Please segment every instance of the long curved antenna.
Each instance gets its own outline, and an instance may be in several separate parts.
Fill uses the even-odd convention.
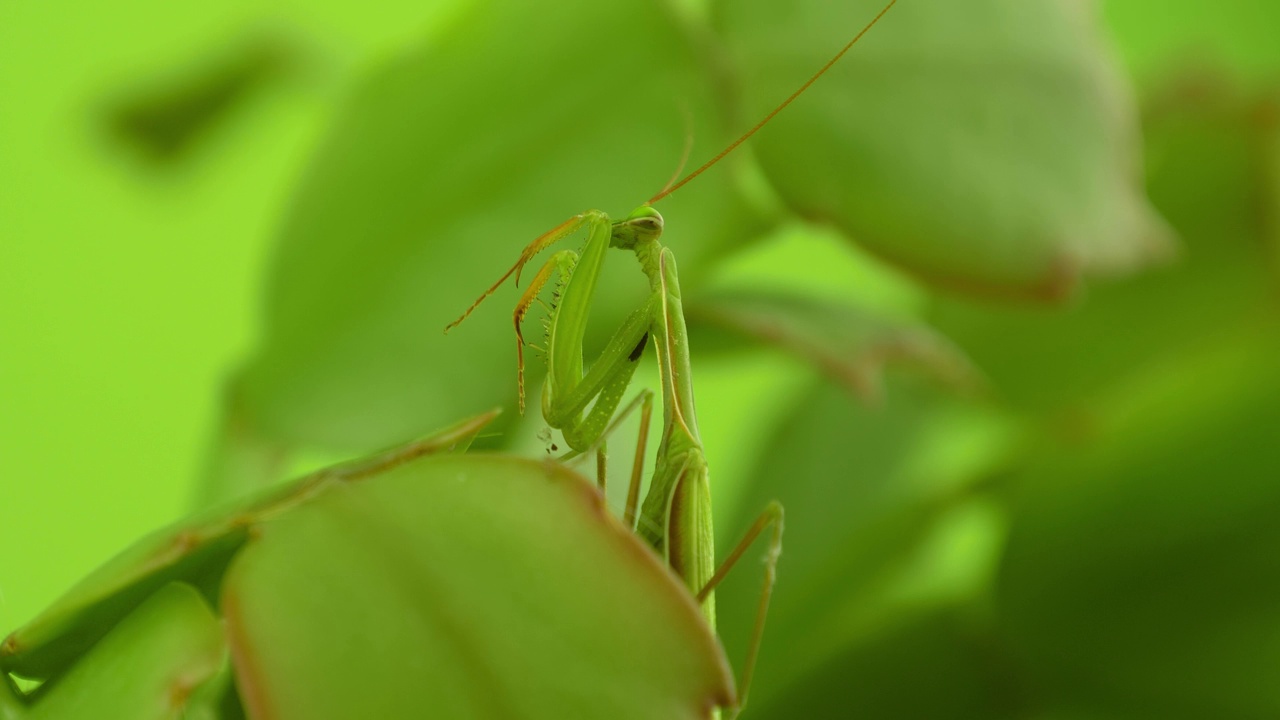
[[[647,204],[651,205],[671,194],[694,178],[713,166],[743,143],[769,122],[831,68],[837,62],[896,4],[897,0],[892,0],[850,41],[798,89],[770,112],[758,123],[706,163],[679,181],[665,188],[649,200]]]
[[[687,104],[681,102],[681,111],[685,129],[684,142],[680,159],[676,169],[658,195],[666,194],[680,176],[686,166],[692,150],[694,135],[692,114]]]

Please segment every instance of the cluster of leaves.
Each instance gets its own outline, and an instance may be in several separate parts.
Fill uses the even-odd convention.
[[[820,373],[791,368],[802,391],[773,411],[699,403],[709,438],[721,416],[756,415],[758,444],[708,445],[709,458],[732,457],[739,476],[719,477],[718,527],[728,543],[770,498],[789,511],[782,573],[752,700],[755,718],[842,715],[945,718],[1265,717],[1280,709],[1268,677],[1267,612],[1280,590],[1265,573],[1280,540],[1271,528],[1280,388],[1269,360],[1278,348],[1275,114],[1246,96],[1169,91],[1146,117],[1147,187],[1136,105],[1087,5],[1069,0],[901,3],[840,65],[756,138],[753,157],[737,157],[662,202],[695,329],[695,358],[750,356],[761,342],[809,361]],[[290,206],[269,282],[263,344],[230,385],[222,447],[205,487],[211,502],[275,480],[287,451],[365,452],[514,399],[509,323],[480,314],[447,339],[438,331],[508,264],[522,242],[589,205],[623,213],[658,189],[678,160],[686,108],[698,158],[778,103],[879,9],[878,2],[713,2],[707,15],[640,0],[546,4],[474,1],[354,89]],[[524,461],[449,456],[373,473],[333,470],[163,532],[94,576],[18,634],[0,657],[5,671],[46,681],[31,694],[0,682],[0,717],[75,717],[106,695],[162,718],[184,710],[219,717],[401,716],[432,706],[444,717],[697,717],[733,694],[722,656],[689,600],[569,473]],[[862,272],[905,290],[906,302],[859,289],[816,295],[807,281],[828,269],[803,265],[802,282],[765,290],[726,269],[796,233],[851,244]],[[741,570],[717,594],[727,656],[742,657],[759,579]],[[644,283],[619,268],[592,310],[596,346],[633,304]],[[498,446],[521,430],[512,419],[479,445]]]

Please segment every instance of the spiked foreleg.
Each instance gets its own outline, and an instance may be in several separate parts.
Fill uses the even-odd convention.
[[[563,282],[571,276],[578,259],[578,254],[568,249],[556,253],[539,269],[530,284],[522,294],[513,312],[513,319],[517,341],[519,413],[523,415],[525,408],[525,398],[524,349],[526,345],[523,334],[522,323],[531,305],[538,300],[538,295],[550,279],[553,272],[559,271]],[[557,310],[553,308],[553,316]]]

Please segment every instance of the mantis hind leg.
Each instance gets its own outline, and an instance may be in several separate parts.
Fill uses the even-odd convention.
[[[765,571],[754,624],[742,677],[737,705],[728,716],[732,720],[745,708],[759,652],[771,597],[776,578],[777,563],[781,553],[784,522],[784,506],[773,500],[758,517],[697,596],[698,603],[702,603],[728,574],[758,537],[768,529],[772,529],[765,557]]]

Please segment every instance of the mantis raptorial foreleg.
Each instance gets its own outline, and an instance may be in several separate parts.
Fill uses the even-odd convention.
[[[524,340],[522,323],[529,308],[554,274],[560,276],[553,305],[546,347],[548,374],[542,401],[543,415],[551,427],[560,430],[571,450],[582,452],[596,443],[614,413],[629,382],[648,337],[650,308],[646,305],[633,313],[615,334],[587,373],[583,373],[582,346],[591,302],[612,234],[612,226],[606,214],[592,210],[573,217],[534,240],[523,251],[518,261],[457,320],[445,329],[451,329],[461,322],[504,281],[514,274],[518,280],[524,266],[543,250],[585,227],[589,235],[580,253],[565,251],[556,254],[544,264],[522,296],[513,313],[518,349],[518,388],[521,412],[524,408]]]

